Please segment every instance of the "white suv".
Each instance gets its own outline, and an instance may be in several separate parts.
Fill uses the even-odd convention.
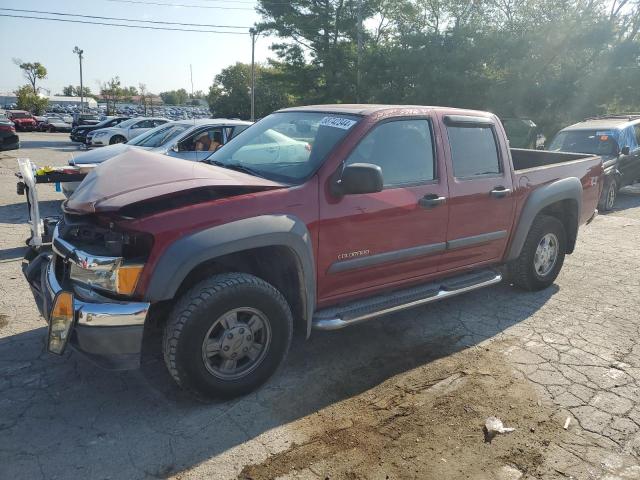
[[[87,134],[87,146],[101,146],[110,145],[127,142],[135,137],[169,121],[168,119],[161,118],[139,117],[127,120],[113,127],[105,128],[92,131]]]

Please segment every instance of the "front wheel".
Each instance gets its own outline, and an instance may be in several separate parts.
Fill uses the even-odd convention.
[[[289,306],[280,292],[268,283],[252,275],[240,273],[216,275],[196,285],[186,292],[176,305],[166,325],[164,335],[164,356],[167,367],[174,380],[186,390],[207,397],[229,398],[248,393],[255,389],[271,377],[286,357],[292,340],[293,322]]]
[[[120,135],[116,135],[110,139],[109,144],[112,145],[126,142],[126,140],[124,137]]]
[[[551,285],[557,277],[563,265],[566,248],[566,233],[563,225],[557,218],[540,214],[534,221],[521,252],[518,258],[509,264],[509,274],[513,284],[525,290],[534,291],[543,289]]]

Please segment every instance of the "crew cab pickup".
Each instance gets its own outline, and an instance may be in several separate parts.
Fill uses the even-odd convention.
[[[296,329],[308,338],[312,330],[331,330],[498,283],[507,275],[512,284],[526,290],[544,289],[555,281],[566,255],[574,251],[579,226],[592,220],[602,188],[602,160],[594,155],[510,149],[501,123],[493,113],[437,107],[354,105],[300,107],[277,111],[247,129],[203,162],[194,163],[135,149],[115,157],[93,169],[63,206],[64,216],[55,229],[50,250],[27,256],[23,270],[44,317],[49,321],[48,351],[59,354],[69,345],[105,367],[124,369],[138,366],[144,329],[152,325],[164,328],[164,360],[171,375],[181,387],[204,396],[231,397],[249,392],[269,378],[284,360]],[[273,134],[290,137],[291,142],[272,142]]]

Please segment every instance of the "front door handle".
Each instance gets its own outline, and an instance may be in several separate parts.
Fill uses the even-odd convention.
[[[446,197],[439,196],[435,194],[426,194],[423,198],[419,199],[418,203],[421,207],[426,208],[432,208],[444,204],[446,201]]]
[[[503,198],[507,196],[511,193],[511,189],[508,189],[502,186],[497,186],[492,190],[490,191],[490,195],[496,198]]]

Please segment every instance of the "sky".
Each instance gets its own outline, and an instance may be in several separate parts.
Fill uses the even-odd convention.
[[[124,86],[145,83],[149,91],[154,93],[181,88],[191,90],[189,64],[193,69],[193,89],[207,92],[216,74],[226,67],[237,62],[251,63],[251,42],[248,29],[261,18],[253,9],[255,2],[251,0],[135,0],[141,2],[175,4],[170,6],[135,3],[118,0],[0,0],[0,14],[72,19],[77,18],[1,10],[7,8],[170,22],[241,26],[247,29],[229,29],[167,25],[172,28],[220,30],[243,32],[237,35],[172,31],[159,31],[19,18],[0,17],[0,92],[11,92],[27,82],[12,59],[18,58],[26,62],[40,62],[48,69],[48,76],[38,84],[49,90],[51,95],[61,93],[63,87],[70,84],[79,85],[79,60],[73,50],[76,45],[84,50],[83,67],[83,83],[95,93],[99,93],[99,83],[118,75]],[[268,48],[275,39],[259,37],[256,44],[256,62],[263,62],[273,54]],[[183,5],[195,5],[209,7],[242,8],[238,10],[210,8],[190,8]],[[82,18],[79,20],[114,23],[114,21]],[[160,27],[166,25],[147,24]]]

